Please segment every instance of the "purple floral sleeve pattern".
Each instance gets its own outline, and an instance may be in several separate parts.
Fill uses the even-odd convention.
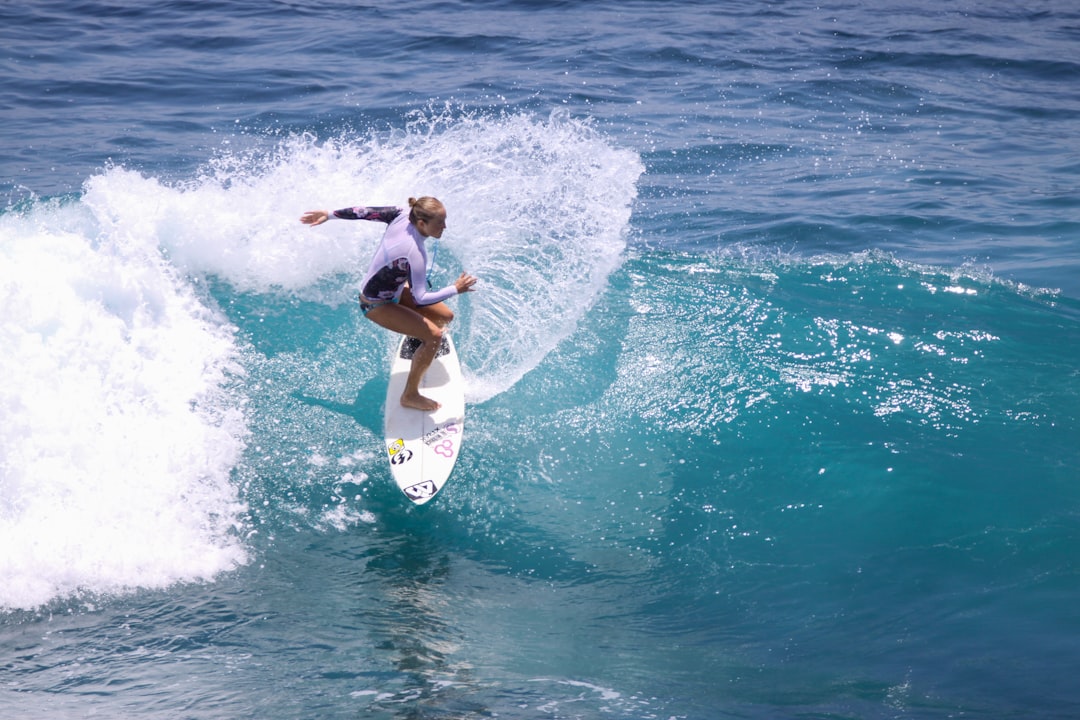
[[[401,208],[395,207],[366,207],[358,206],[333,211],[332,215],[337,218],[351,220],[367,220],[380,221],[388,224],[402,212]]]

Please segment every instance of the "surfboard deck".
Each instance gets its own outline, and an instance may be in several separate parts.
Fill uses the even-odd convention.
[[[458,355],[450,335],[444,332],[442,344],[420,385],[421,393],[442,404],[438,410],[431,412],[402,407],[400,401],[414,353],[421,341],[403,336],[392,358],[384,418],[385,445],[392,475],[399,488],[414,504],[421,505],[431,500],[447,482],[456,463],[462,444],[465,417],[464,384]]]

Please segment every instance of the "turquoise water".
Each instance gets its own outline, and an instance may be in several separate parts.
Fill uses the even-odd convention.
[[[400,3],[378,7],[299,3],[40,4],[0,11],[1,60],[0,369],[0,713],[3,717],[370,718],[1074,717],[1080,710],[1074,679],[1080,633],[1077,510],[1080,505],[1080,223],[1077,66],[1080,14],[1066,3],[994,4],[601,2]],[[420,193],[440,196],[450,213],[435,272],[447,281],[464,269],[482,278],[479,291],[452,301],[469,399],[467,441],[452,480],[433,504],[413,508],[391,483],[379,436],[392,337],[362,318],[352,299],[381,227],[366,222],[301,227],[304,209],[397,203]]]

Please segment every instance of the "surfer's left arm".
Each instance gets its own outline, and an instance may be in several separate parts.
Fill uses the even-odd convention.
[[[409,266],[409,284],[413,298],[417,305],[424,306],[436,304],[456,295],[471,291],[478,279],[464,272],[451,284],[437,290],[432,290],[428,288],[426,258],[422,256],[419,250],[413,250],[407,259]]]
[[[413,273],[410,277],[410,288],[416,305],[424,306],[436,304],[456,295],[473,291],[477,281],[476,277],[463,272],[455,282],[438,290],[428,290],[426,280],[421,273],[421,278],[417,279]]]
[[[436,304],[456,295],[459,291],[456,284],[452,284],[437,290],[428,290],[425,267],[422,262],[411,262],[409,284],[413,298],[417,305],[423,306]]]

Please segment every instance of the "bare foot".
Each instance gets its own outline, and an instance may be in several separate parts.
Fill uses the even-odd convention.
[[[433,411],[440,408],[442,404],[418,394],[412,395],[407,395],[403,394],[400,401],[402,406],[409,408],[417,409],[423,411]]]

